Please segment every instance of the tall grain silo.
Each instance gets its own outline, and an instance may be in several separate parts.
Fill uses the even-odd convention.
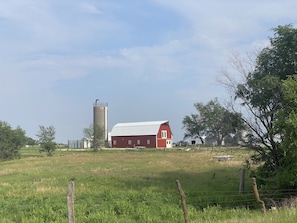
[[[104,145],[105,141],[109,140],[108,139],[108,104],[106,103],[99,102],[99,99],[96,99],[94,103],[93,110],[93,115],[94,135],[94,142],[99,142],[99,145],[102,146]]]

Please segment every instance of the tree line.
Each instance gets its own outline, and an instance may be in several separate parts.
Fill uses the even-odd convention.
[[[39,132],[35,135],[39,138],[37,141],[29,137],[27,137],[25,132],[19,125],[14,129],[6,122],[0,120],[0,161],[15,159],[20,157],[19,150],[26,145],[40,145],[40,152],[46,152],[47,156],[52,156],[55,149],[56,149],[55,136],[55,128],[52,126],[47,127],[43,126],[39,126]]]
[[[15,159],[20,157],[19,150],[26,145],[30,146],[34,146],[36,145],[40,146],[40,152],[43,152],[47,154],[47,156],[52,156],[57,147],[55,140],[56,131],[54,126],[47,126],[41,125],[37,134],[36,133],[37,140],[32,139],[31,137],[27,137],[25,131],[19,125],[14,129],[6,122],[0,120],[0,161]],[[96,151],[102,148],[106,143],[104,139],[104,129],[98,126],[89,125],[91,127],[83,129],[83,133],[86,138],[92,139],[92,148]]]

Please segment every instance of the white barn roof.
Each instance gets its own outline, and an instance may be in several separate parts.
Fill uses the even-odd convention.
[[[166,121],[157,121],[141,122],[123,123],[119,123],[115,125],[112,129],[111,134],[111,136],[128,136],[147,135],[155,135],[158,133],[160,126],[161,125],[167,123],[168,123],[167,119]]]

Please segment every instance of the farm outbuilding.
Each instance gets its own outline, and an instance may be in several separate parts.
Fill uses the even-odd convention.
[[[173,135],[169,125],[169,121],[150,121],[146,122],[119,123],[114,126],[111,132],[111,144],[112,148],[136,148],[134,147],[143,148],[172,148],[172,141]]]

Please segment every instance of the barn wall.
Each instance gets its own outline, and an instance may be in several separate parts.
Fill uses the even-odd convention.
[[[158,132],[157,137],[157,148],[166,148],[166,140],[172,140],[172,132],[168,123],[165,123],[161,125]],[[162,131],[163,131],[166,130],[167,132],[167,136],[166,138],[162,138]]]
[[[152,135],[150,136],[112,136],[111,138],[112,148],[130,148],[134,147],[141,146],[148,148],[156,148],[156,136]],[[149,144],[148,142],[149,139]],[[129,143],[130,141],[130,145]]]

